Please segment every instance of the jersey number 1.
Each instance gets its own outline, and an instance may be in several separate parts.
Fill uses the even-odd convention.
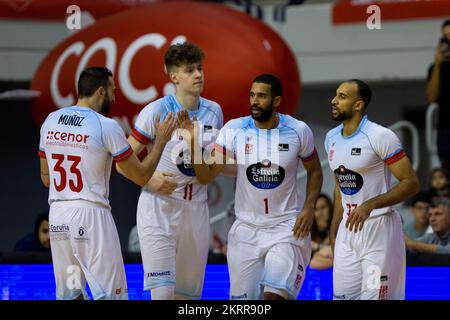
[[[70,172],[76,176],[76,183],[71,178],[69,181],[69,187],[71,191],[76,192],[80,192],[83,188],[83,183],[81,173],[77,167],[81,160],[81,157],[72,155],[68,155],[67,160],[73,162],[70,168]],[[62,165],[62,164],[65,159],[65,155],[61,154],[52,154],[52,159],[58,160],[57,161],[54,167],[54,171],[59,172],[61,178],[59,185],[54,178],[54,183],[56,191],[60,192],[65,189],[67,182],[67,176],[66,171]]]
[[[269,211],[268,198],[264,198],[265,210],[265,214],[269,214]]]

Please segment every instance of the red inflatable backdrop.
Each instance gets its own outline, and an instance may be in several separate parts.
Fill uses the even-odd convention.
[[[294,55],[282,38],[266,25],[252,17],[220,4],[185,2],[178,3],[172,2],[152,5],[128,10],[100,20],[66,39],[50,52],[40,65],[32,81],[31,89],[41,91],[41,96],[31,101],[31,111],[39,127],[48,114],[56,108],[76,104],[76,84],[79,73],[87,66],[106,65],[113,71],[116,87],[116,102],[112,105],[111,116],[120,122],[123,128],[128,132],[140,110],[148,103],[161,97],[165,94],[173,92],[173,87],[164,71],[163,59],[165,51],[171,44],[185,40],[195,43],[204,50],[206,57],[204,62],[205,78],[205,87],[202,96],[216,101],[221,104],[226,120],[250,114],[248,96],[251,83],[255,76],[262,73],[273,73],[281,79],[283,86],[283,101],[279,111],[285,113],[292,114],[299,101],[300,93],[300,81],[299,70]]]

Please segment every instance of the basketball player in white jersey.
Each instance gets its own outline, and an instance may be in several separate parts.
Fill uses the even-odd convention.
[[[156,191],[148,185],[142,189],[137,208],[137,224],[144,269],[144,290],[151,290],[152,300],[187,299],[201,299],[209,245],[209,212],[207,202],[207,187],[198,183],[191,161],[187,143],[183,141],[183,136],[176,132],[166,147],[157,168],[158,172],[170,175],[167,179],[178,182],[173,192],[161,193]],[[204,86],[204,79],[202,63],[204,58],[202,50],[194,44],[186,43],[172,45],[165,54],[165,66],[170,79],[176,88],[176,92],[150,103],[140,112],[131,135],[128,140],[135,153],[140,153],[143,148],[154,141],[156,124],[159,116],[164,116],[170,112],[176,113],[185,109],[190,117],[197,117],[202,123],[204,145],[212,142],[223,124],[223,114],[219,104],[200,96]]]
[[[50,114],[42,125],[39,151],[42,181],[49,190],[50,211],[49,215],[51,248],[56,284],[56,299],[78,299],[87,298],[85,287],[87,280],[94,299],[128,299],[127,286],[119,238],[112,216],[108,198],[111,167],[113,159],[132,181],[140,185],[146,184],[154,171],[164,148],[177,124],[175,117],[171,114],[158,126],[155,144],[151,152],[142,163],[137,159],[127,141],[124,133],[116,121],[102,116],[99,112],[106,113],[114,99],[114,83],[111,71],[102,67],[93,67],[84,70],[79,77],[78,86],[79,98],[76,105],[60,109]]]
[[[312,132],[306,124],[288,115],[275,112],[282,99],[282,83],[273,75],[265,74],[255,78],[250,91],[251,115],[231,120],[222,128],[217,139],[213,156],[215,160],[213,164],[193,162],[200,183],[209,183],[228,165],[232,165],[234,158],[237,165],[237,177],[235,197],[235,208],[236,220],[228,234],[228,263],[230,279],[230,298],[243,300],[266,299],[296,299],[303,283],[307,266],[310,260],[311,252],[310,230],[314,217],[314,206],[322,185],[322,171],[314,145]],[[306,196],[297,192],[297,173],[300,160],[308,174]],[[195,142],[198,129],[187,119],[183,123],[182,127],[190,129],[192,137],[191,146],[194,150],[194,156],[197,148]]]
[[[369,121],[365,113],[371,98],[371,91],[367,84],[360,80],[355,79],[344,82],[338,88],[332,103],[332,119],[343,123],[326,134],[325,145],[330,167],[336,176],[336,184],[334,194],[334,210],[330,238],[334,254],[333,282],[334,298],[339,300],[358,299],[366,300],[389,299],[404,299],[405,283],[405,247],[400,216],[393,206],[418,192],[419,182],[398,138],[392,131],[373,122]],[[391,189],[391,178],[393,174],[399,183]]]

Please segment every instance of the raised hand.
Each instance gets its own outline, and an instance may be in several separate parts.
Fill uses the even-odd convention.
[[[187,110],[183,110],[178,112],[177,116],[178,120],[178,124],[179,128],[186,130],[182,135],[188,142],[198,135],[198,126],[197,119],[198,118],[194,117],[194,121],[191,121]]]
[[[169,141],[170,141],[173,131],[177,128],[177,120],[175,116],[174,116],[172,112],[170,112],[161,123],[159,115],[157,118],[158,120],[156,123],[156,131],[155,136],[156,134],[156,140],[157,140],[165,144]]]

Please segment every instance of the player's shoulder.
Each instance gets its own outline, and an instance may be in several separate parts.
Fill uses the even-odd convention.
[[[338,135],[342,132],[343,126],[342,124],[341,124],[336,127],[328,131],[325,137],[325,139],[326,141],[333,137],[334,136]]]
[[[55,118],[59,117],[62,113],[61,110],[63,109],[59,109],[49,113],[43,123],[43,124],[47,124],[47,123]]]
[[[97,118],[101,126],[102,131],[118,130],[122,130],[119,124],[116,120],[112,119],[94,111],[92,112],[94,112],[93,116]]]
[[[307,123],[290,115],[278,113],[278,114],[280,118],[280,122],[281,126],[284,126],[294,130],[299,133],[310,128],[307,124]]]
[[[241,129],[243,129],[250,126],[250,124],[251,116],[244,116],[246,117],[241,117],[232,119],[225,123],[224,128]]]
[[[149,103],[143,107],[140,113],[146,113],[146,114],[150,113],[154,113],[154,112],[162,114],[169,109],[171,104],[170,100],[170,96],[165,96],[160,98]]]
[[[392,130],[377,123],[366,119],[364,124],[360,130],[363,133],[371,140],[377,140],[390,138],[394,135],[395,137],[395,133]]]
[[[201,106],[209,109],[212,111],[216,112],[219,111],[221,112],[222,110],[220,104],[212,100],[202,97],[200,97],[200,102]]]

